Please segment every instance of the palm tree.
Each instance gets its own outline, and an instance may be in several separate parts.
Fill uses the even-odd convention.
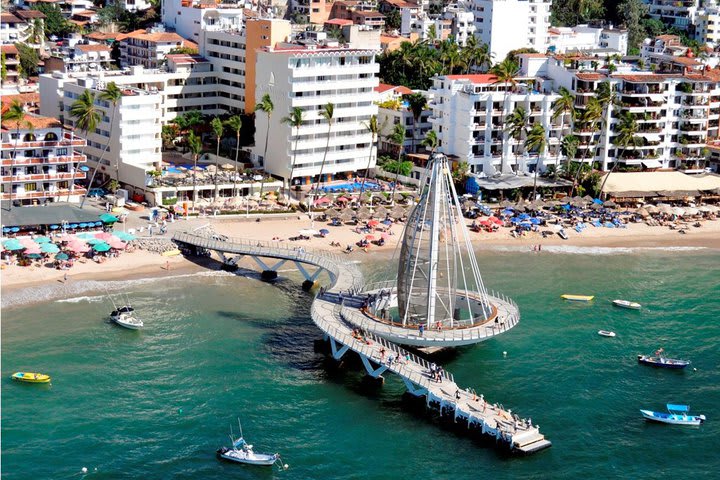
[[[412,151],[416,154],[416,146],[415,146],[418,127],[417,125],[423,112],[426,108],[427,104],[427,100],[422,93],[416,92],[405,97],[409,105],[409,109],[412,113],[413,119]]]
[[[238,114],[229,118],[225,123],[231,130],[235,132],[236,136],[235,163],[235,174],[233,180],[233,187],[232,194],[234,198],[236,195],[236,188],[238,173],[238,162],[240,142],[240,134],[242,126],[242,119]]]
[[[272,113],[274,109],[274,105],[271,98],[270,94],[266,92],[263,96],[260,102],[257,104],[256,109],[265,112],[267,116],[267,125],[265,143],[263,159],[263,165],[265,171],[267,167],[267,159],[268,139],[270,127],[270,121]],[[264,186],[264,182],[265,176],[263,173],[263,179],[261,180],[260,195],[261,199],[263,194]]]
[[[193,110],[177,117],[171,121],[176,124],[180,130],[181,135],[187,135],[188,131],[191,131],[195,132],[196,127],[203,124],[203,114],[198,110]]]
[[[395,178],[391,196],[391,201],[394,205],[394,196],[396,189],[398,181],[400,170],[400,164],[403,152],[403,148],[406,135],[406,131],[405,126],[399,123],[394,126],[393,133],[389,136],[388,140],[394,144],[398,145],[398,153],[397,166]]]
[[[562,153],[567,159],[567,165],[569,166],[571,159],[574,159],[578,148],[579,140],[576,136],[571,134],[563,137],[560,148]],[[559,165],[556,165],[554,173],[554,180],[557,180],[559,169]]]
[[[214,176],[215,182],[214,201],[218,201],[219,197],[219,152],[220,144],[224,131],[224,126],[222,121],[218,117],[214,117],[211,122],[211,127],[216,138],[215,174]]]
[[[108,133],[108,138],[103,149],[91,176],[90,180],[88,184],[88,189],[81,201],[80,208],[83,208],[85,202],[88,197],[94,181],[96,174],[109,147],[112,136],[112,130],[117,110],[117,106],[122,96],[122,92],[116,84],[115,82],[111,82],[106,86],[106,90],[100,93],[99,99],[107,102],[111,104],[113,108],[110,123],[110,129]],[[115,161],[116,180],[119,185],[119,153]]]
[[[553,111],[552,118],[553,120],[562,115],[570,111],[571,120],[574,120],[575,114],[575,105],[574,107],[575,100],[573,95],[566,87],[560,87],[558,91],[560,97],[554,101],[552,105]],[[561,131],[564,132],[564,115],[561,124]]]
[[[327,154],[329,150],[330,136],[333,123],[334,119],[334,104],[329,102],[323,108],[320,112],[320,116],[327,120],[328,125],[328,129],[326,146],[318,178],[318,184],[317,188],[319,188],[322,182],[322,177],[326,160]]]
[[[33,125],[29,120],[26,120],[26,113],[23,106],[18,99],[13,100],[8,109],[3,115],[2,121],[14,122],[16,128],[15,139],[15,143],[12,154],[12,158],[11,173],[9,210],[12,210],[12,181],[14,174],[15,159],[18,148],[18,144],[20,137],[20,133],[19,133],[21,126],[32,129]]]
[[[90,132],[95,132],[96,128],[103,118],[104,112],[96,106],[96,95],[86,88],[81,95],[72,103],[70,111],[70,116],[76,119],[75,125],[87,135]],[[74,184],[74,175],[75,169],[73,169],[73,173],[68,190],[68,203],[72,188]],[[100,165],[100,158],[95,169]],[[108,144],[111,138],[108,137]]]
[[[527,131],[527,126],[529,119],[528,113],[525,108],[521,106],[517,106],[513,112],[508,117],[504,126],[504,131],[508,133],[510,137],[516,140],[519,148],[515,150],[516,166],[518,162],[518,157],[525,145],[521,142],[523,136]]]
[[[437,148],[439,144],[439,140],[437,134],[434,130],[430,130],[426,135],[425,139],[421,143],[421,145],[426,147],[426,149],[429,149],[431,154],[433,154]]]
[[[590,97],[586,106],[582,113],[579,116],[577,120],[583,127],[583,129],[590,132],[581,156],[580,164],[576,172],[570,192],[570,196],[572,196],[580,178],[586,157],[590,150],[590,146],[597,127],[597,122],[602,119],[603,111],[602,105],[596,97]]]
[[[294,171],[296,154],[297,152],[297,146],[300,135],[299,130],[303,122],[303,110],[299,107],[295,107],[289,112],[291,113],[280,121],[287,124],[292,128],[296,128],[295,144],[293,150],[293,158],[291,162],[289,179],[288,183],[291,192],[292,189],[292,183]],[[288,198],[292,195],[290,194]]]
[[[197,167],[197,163],[200,155],[202,151],[202,142],[199,136],[197,136],[194,131],[190,131],[187,138],[187,143],[193,155],[194,164],[193,169],[193,199],[192,203],[193,209],[193,214],[195,211],[195,204],[197,200],[197,184],[196,179]]]
[[[517,81],[515,78],[519,71],[519,67],[516,62],[515,62],[509,58],[507,58],[500,63],[494,66],[491,71],[497,78],[494,84],[503,84],[505,87],[503,98],[503,102],[501,110],[502,120],[501,118],[503,132],[505,130],[506,114],[505,105],[507,101],[508,92],[516,87]],[[501,134],[501,147],[500,151],[501,155],[501,173],[505,173],[504,138],[504,134]]]
[[[540,165],[540,159],[543,154],[547,143],[546,138],[546,133],[544,127],[539,123],[535,123],[528,133],[524,145],[526,149],[531,151],[533,150],[537,152],[537,160],[535,166],[533,188],[532,199],[536,199],[536,192],[537,178]]]
[[[619,145],[622,149],[619,154],[617,154],[615,161],[611,170],[604,178],[598,193],[601,195],[604,187],[611,173],[615,171],[628,146],[631,144],[635,147],[639,146],[640,141],[639,137],[636,136],[639,129],[638,125],[634,117],[631,113],[626,111],[621,115],[619,123],[616,126],[616,135],[614,140],[614,144],[617,148]]]
[[[372,151],[378,137],[379,127],[377,117],[377,115],[372,115],[367,123],[363,121],[363,125],[371,134],[372,140],[371,138],[370,151],[368,157],[368,162],[365,174],[362,181],[361,185],[359,198],[362,198],[364,191],[364,186],[367,178],[369,174],[369,171],[372,159]]]

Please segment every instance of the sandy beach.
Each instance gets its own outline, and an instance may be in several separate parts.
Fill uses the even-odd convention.
[[[556,235],[545,239],[538,233],[530,233],[520,238],[514,238],[505,226],[494,233],[471,233],[476,250],[509,250],[534,254],[534,246],[541,245],[549,253],[569,252],[582,253],[582,249],[603,248],[624,250],[631,248],[701,248],[720,249],[720,221],[704,221],[700,228],[690,227],[686,235],[665,227],[630,224],[626,229],[588,228],[582,233],[568,231],[569,239],[565,241]],[[379,255],[391,256],[401,236],[404,223],[393,224],[389,229],[386,244],[381,247],[372,244],[367,252],[354,245],[367,234],[356,233],[354,225],[334,227],[316,220],[313,225],[308,217],[295,215],[281,218],[264,217],[258,222],[255,218],[233,217],[211,217],[177,221],[169,225],[168,240],[175,231],[191,230],[206,225],[211,225],[217,233],[232,237],[256,240],[276,240],[287,242],[289,246],[340,252],[349,244],[356,247],[347,259],[364,261]],[[76,263],[71,270],[64,271],[46,267],[3,266],[0,278],[3,293],[7,294],[36,286],[52,286],[60,292],[73,283],[84,280],[108,281],[190,274],[218,267],[217,261],[200,262],[188,260],[181,256],[169,257],[141,250],[137,250],[99,264],[88,260]],[[309,240],[290,241],[301,229],[329,229],[330,233],[326,238],[313,237]],[[340,246],[331,246],[330,242],[338,242]]]

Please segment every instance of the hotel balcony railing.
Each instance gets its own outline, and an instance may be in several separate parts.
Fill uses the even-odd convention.
[[[2,193],[1,200],[10,200],[35,199],[59,197],[67,196],[70,190],[66,189],[59,189],[52,191],[38,191],[26,192]],[[83,187],[76,185],[70,194],[73,195],[84,195],[87,190]]]
[[[18,149],[25,148],[59,147],[66,146],[86,146],[86,140],[78,137],[71,138],[70,134],[65,134],[63,139],[48,141],[18,141],[16,145],[14,140],[7,142],[3,142],[0,147],[2,150],[9,149],[11,150],[17,147]]]
[[[4,183],[22,183],[32,181],[70,180],[80,180],[86,178],[86,172],[76,172],[75,174],[68,172],[59,172],[61,173],[49,174],[26,174],[4,175],[0,176],[0,180]]]
[[[3,166],[15,166],[32,165],[53,164],[76,163],[83,163],[87,160],[85,155],[75,155],[73,156],[40,157],[19,157],[15,159],[7,158],[2,159],[0,164]]]

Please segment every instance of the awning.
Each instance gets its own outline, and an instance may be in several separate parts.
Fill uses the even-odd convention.
[[[642,165],[647,168],[660,168],[662,167],[662,163],[660,161],[656,160],[642,160]]]
[[[669,410],[681,412],[688,412],[689,410],[689,406],[685,405],[671,404],[666,404],[668,410]]]

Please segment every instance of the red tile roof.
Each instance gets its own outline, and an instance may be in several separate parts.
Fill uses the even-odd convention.
[[[35,130],[39,129],[61,127],[62,125],[58,119],[27,113],[24,120],[25,125],[20,126],[21,129],[28,129],[28,122]],[[11,121],[2,121],[2,128],[6,130],[14,130],[17,126]]]
[[[592,81],[600,80],[607,77],[604,74],[592,72],[580,72],[576,74],[576,76],[579,80]]]
[[[392,90],[402,95],[411,94],[414,92],[407,87],[403,86],[397,86],[388,84],[380,83],[374,90],[379,93],[383,93]]]
[[[199,55],[179,54],[168,54],[166,57],[167,59],[172,61],[177,64],[187,64],[202,63],[206,63],[209,61],[203,57]]]
[[[111,52],[111,47],[107,45],[98,44],[82,45],[77,44],[75,47],[76,49],[86,53],[89,52]]]
[[[346,25],[351,25],[355,22],[351,21],[353,20],[336,18],[325,21],[325,24],[333,25],[337,25],[341,26]]]

